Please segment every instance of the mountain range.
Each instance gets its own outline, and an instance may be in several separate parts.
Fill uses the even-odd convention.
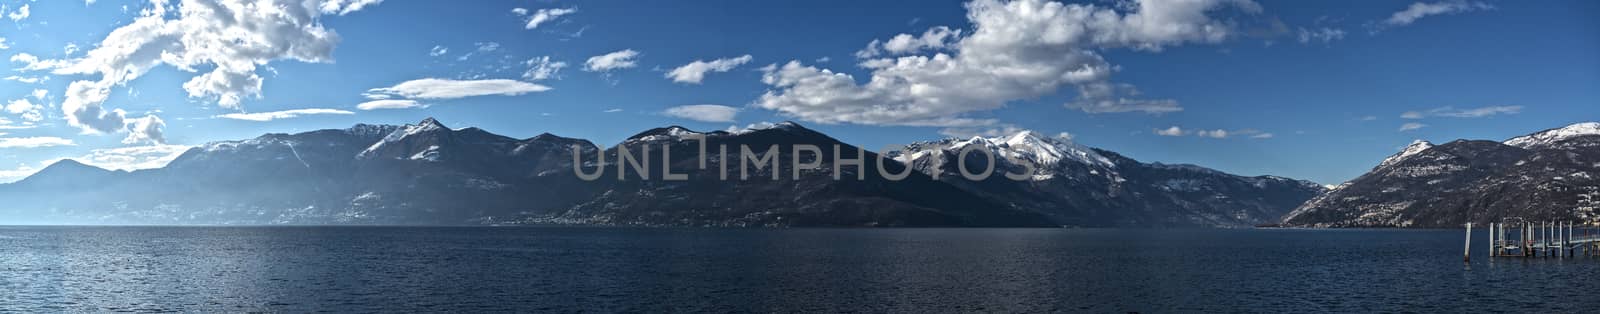
[[[543,134],[522,140],[474,128],[452,129],[431,118],[410,125],[370,125],[207,143],[188,150],[162,168],[115,172],[64,159],[18,182],[0,185],[0,199],[9,200],[0,211],[12,223],[79,224],[298,224],[511,225],[544,224],[640,226],[802,227],[807,226],[970,227],[1243,227],[1275,221],[1325,189],[1311,182],[1272,176],[1241,177],[1198,166],[1140,162],[1116,153],[1026,131],[1003,136],[921,142],[879,155],[791,122],[742,130],[699,132],[676,126],[646,130],[607,149],[585,140]],[[776,167],[745,166],[737,147],[752,147],[759,156],[776,158]],[[976,181],[961,177],[958,168],[984,169],[992,165],[977,150],[997,156],[992,162],[996,175]],[[1017,181],[1000,175],[1032,166],[1032,174]],[[650,172],[618,173],[632,166],[645,166]],[[682,178],[663,178],[664,170]],[[965,163],[956,155],[969,150]],[[599,172],[591,181],[582,176]],[[703,159],[699,147],[709,147]]]
[[[1600,123],[1586,122],[1515,137],[1504,141],[1458,140],[1439,145],[1419,140],[1384,160],[1369,172],[1334,188],[1302,205],[1284,218],[1284,225],[1310,227],[1457,227],[1469,222],[1481,224],[1514,217],[1535,220],[1595,221],[1600,202],[1600,129]]]

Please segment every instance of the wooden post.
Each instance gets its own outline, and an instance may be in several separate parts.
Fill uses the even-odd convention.
[[[1488,228],[1489,234],[1488,240],[1490,248],[1489,255],[1487,256],[1494,257],[1495,255],[1495,223],[1490,222],[1489,229]]]
[[[1470,255],[1471,235],[1472,223],[1468,222],[1466,225],[1466,234],[1464,252],[1464,262],[1470,263]]]

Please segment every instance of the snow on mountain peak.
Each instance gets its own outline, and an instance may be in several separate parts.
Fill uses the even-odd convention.
[[[408,124],[390,133],[381,140],[373,144],[356,155],[364,158],[370,156],[387,144],[403,141],[408,137],[420,134],[432,133],[441,131],[452,131],[434,118],[429,117],[416,124]]]
[[[1115,166],[1111,160],[1098,154],[1092,149],[1064,138],[1039,136],[1037,132],[1023,130],[1005,138],[1001,146],[1007,150],[1001,152],[1020,159],[1026,159],[1042,165],[1054,164],[1062,160],[1073,160],[1083,163],[1110,167]],[[1000,140],[996,137],[995,142]]]
[[[1419,139],[1414,141],[1399,152],[1387,158],[1380,163],[1376,168],[1383,168],[1403,161],[1411,156],[1422,152],[1434,146],[1432,143],[1424,140]]]
[[[1030,162],[1037,167],[1050,168],[1064,160],[1069,160],[1088,165],[1107,167],[1114,167],[1114,163],[1109,159],[1097,153],[1093,149],[1063,138],[1042,136],[1036,132],[1023,130],[1009,135],[990,137],[975,136],[965,139],[950,138],[938,141],[914,143],[906,147],[903,151],[891,153],[889,156],[904,163],[910,164],[923,158],[957,154],[970,145],[980,145],[989,151],[995,153],[997,159],[1007,157]],[[1049,173],[1042,173],[1039,178],[1049,178]]]
[[[1521,148],[1528,149],[1551,144],[1575,137],[1596,135],[1600,135],[1600,122],[1582,122],[1559,128],[1547,130],[1532,134],[1515,137],[1504,142],[1504,144]]]

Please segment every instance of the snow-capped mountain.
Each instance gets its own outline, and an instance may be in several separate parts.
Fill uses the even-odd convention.
[[[1145,164],[1105,151],[1030,132],[1001,137],[917,143],[913,153],[888,155],[910,161],[910,166],[790,122],[704,133],[676,126],[645,130],[606,150],[585,140],[543,134],[521,140],[473,128],[453,129],[431,118],[409,125],[365,125],[292,134],[268,134],[245,140],[212,142],[192,148],[162,168],[129,172],[104,170],[65,160],[17,183],[0,185],[0,198],[9,201],[0,213],[17,223],[220,224],[566,224],[672,226],[1240,226],[1259,222],[1311,196],[1313,184],[1276,177],[1239,177],[1196,166]],[[954,174],[935,179],[931,174],[954,172],[954,153],[968,147],[995,152],[1001,169],[1017,168],[1003,157],[1035,163],[1039,174],[1015,182],[997,174],[986,181],[967,181]],[[741,170],[743,146],[762,156],[772,147],[776,166]],[[650,170],[619,175],[623,150]],[[573,149],[577,147],[582,174],[605,170],[594,180],[583,180],[573,166]],[[815,154],[793,150],[804,144],[819,148]],[[708,154],[702,163],[699,138],[704,138]],[[944,158],[941,170],[931,167],[936,158]],[[888,174],[907,174],[902,180],[889,179]],[[682,179],[668,179],[663,168]],[[860,159],[860,165],[835,162]],[[794,166],[794,159],[815,165]]]
[[[1454,227],[1468,222],[1485,223],[1508,217],[1520,217],[1529,219],[1597,221],[1596,209],[1600,205],[1600,132],[1595,132],[1596,123],[1588,122],[1512,138],[1504,142],[1473,140],[1459,140],[1437,146],[1415,143],[1381,163],[1371,171],[1307,202],[1285,217],[1285,224],[1297,226],[1335,227]]]
[[[1530,149],[1549,148],[1555,145],[1561,144],[1570,139],[1581,137],[1596,136],[1600,136],[1600,122],[1582,122],[1559,128],[1551,129],[1527,135],[1511,138],[1504,142],[1504,144],[1526,149]]]
[[[1084,146],[1066,138],[1040,136],[1037,132],[1021,131],[1005,136],[952,139],[908,144],[903,150],[884,154],[952,185],[1021,210],[1049,215],[1058,224],[1078,226],[1196,226],[1241,227],[1274,222],[1285,213],[1324,190],[1315,183],[1272,176],[1244,177],[1192,165],[1147,164],[1107,151]],[[967,156],[968,172],[986,169],[986,158],[976,150],[986,151],[996,158],[995,175],[986,180],[975,182],[961,177],[958,154],[969,149],[974,151]],[[1004,177],[1000,173],[1027,173],[1030,167],[1033,175],[1018,180]]]
[[[1405,160],[1410,157],[1435,146],[1430,142],[1418,139],[1414,141],[1399,152],[1386,158],[1376,167],[1381,168],[1387,167]]]

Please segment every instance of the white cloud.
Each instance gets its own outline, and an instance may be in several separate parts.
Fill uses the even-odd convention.
[[[30,16],[30,7],[28,4],[24,4],[14,12],[7,14],[8,18],[15,22],[17,22],[27,18]]]
[[[559,61],[552,61],[549,56],[543,56],[534,58],[524,61],[524,65],[529,67],[522,75],[523,80],[536,81],[548,79],[560,79],[559,71],[567,66],[567,63]]]
[[[1189,43],[1216,43],[1235,35],[1230,22],[1209,17],[1210,12],[1232,7],[1251,14],[1260,12],[1260,6],[1248,0],[1128,1],[1109,7],[1090,4],[1070,4],[1041,0],[975,0],[966,5],[972,29],[957,36],[953,30],[941,37],[937,28],[918,36],[900,36],[907,45],[894,47],[901,52],[931,50],[931,55],[917,55],[863,60],[860,65],[872,71],[869,80],[859,84],[851,75],[801,64],[797,61],[767,68],[762,80],[772,88],[752,104],[809,122],[958,127],[994,124],[995,120],[969,117],[970,113],[1002,108],[1008,102],[1054,94],[1064,85],[1079,86],[1080,97],[1064,106],[1089,112],[1133,112],[1162,113],[1182,110],[1175,100],[1142,100],[1133,87],[1108,81],[1117,67],[1105,61],[1098,50],[1121,48],[1155,52],[1167,47]],[[930,45],[929,37],[937,38],[938,45]]]
[[[13,69],[19,71],[35,71],[56,69],[67,66],[71,64],[69,60],[47,59],[43,59],[28,53],[19,53],[11,56],[8,60],[14,63],[22,63],[23,67]]]
[[[751,55],[746,54],[738,57],[718,59],[710,61],[696,60],[690,63],[676,68],[665,74],[665,77],[669,78],[678,83],[696,84],[700,84],[703,80],[707,72],[728,72],[740,65],[750,62],[753,59]]]
[[[541,92],[551,90],[548,86],[507,79],[470,80],[460,80],[429,78],[422,78],[408,81],[389,87],[371,89],[366,93],[370,99],[376,95],[385,95],[416,99],[449,99],[479,96],[496,95],[511,96],[520,95],[532,92]]]
[[[440,45],[436,45],[429,50],[429,55],[433,57],[438,57],[447,54],[449,50],[448,48]]]
[[[41,110],[42,106],[37,105],[25,98],[13,100],[0,107],[4,112],[15,115],[25,121],[32,122],[38,122],[44,119]]]
[[[555,8],[551,9],[539,9],[529,16],[526,22],[525,29],[531,30],[536,28],[545,23],[553,21],[562,16],[578,12],[575,8]],[[525,8],[522,12],[526,13]]]
[[[1402,26],[1411,24],[1417,20],[1427,16],[1453,14],[1484,10],[1491,10],[1496,7],[1482,2],[1458,1],[1444,1],[1432,3],[1417,2],[1410,5],[1404,10],[1393,13],[1390,17],[1382,22],[1383,25],[1390,26]]]
[[[229,119],[251,121],[270,121],[280,119],[286,119],[312,115],[349,115],[354,114],[354,112],[336,109],[314,108],[306,108],[277,111],[249,113],[232,113],[214,116],[214,117]]]
[[[49,80],[49,76],[22,76],[12,75],[4,78],[6,80],[14,81],[27,84],[37,84],[42,83]]]
[[[81,49],[74,43],[68,42],[63,48],[63,55],[69,56],[79,51]]]
[[[614,52],[588,58],[585,63],[584,71],[597,72],[605,72],[616,69],[620,69],[631,68],[637,66],[635,58],[639,55],[639,52],[629,49]]]
[[[123,144],[136,145],[158,145],[165,144],[164,130],[165,124],[163,120],[154,115],[147,115],[140,118],[134,118],[128,119],[127,126],[128,134],[122,141]]]
[[[8,119],[4,117],[0,117],[0,130],[30,129],[38,127],[31,122],[26,122],[19,124]],[[0,135],[5,135],[5,132],[0,132]]]
[[[511,11],[512,13],[519,16],[523,16],[528,14],[528,10],[526,8],[516,7],[518,8],[513,8]]]
[[[475,50],[466,53],[456,58],[457,61],[466,61],[476,55],[494,52],[499,50],[501,46],[498,42],[475,42],[474,44]],[[447,50],[440,53],[447,53]]]
[[[12,169],[0,169],[0,184],[11,183],[28,177],[40,170],[41,169],[23,164],[18,166],[18,168]]]
[[[111,170],[131,171],[135,170],[161,168],[187,151],[193,146],[179,145],[146,145],[104,149],[96,149],[85,155],[74,159],[84,164]]]
[[[1196,135],[1201,137],[1220,138],[1225,138],[1229,136],[1229,132],[1225,130],[1219,129],[1214,130],[1202,130],[1196,131]]]
[[[72,140],[58,137],[0,137],[0,148],[34,148],[60,146],[73,146],[77,145]]]
[[[867,47],[855,53],[858,58],[870,58],[882,55],[898,55],[914,53],[924,50],[934,50],[943,49],[954,44],[960,38],[962,30],[949,28],[944,26],[938,26],[925,31],[920,37],[907,34],[899,34],[886,41],[873,40]]]
[[[610,109],[603,111],[605,113],[615,113],[624,111],[623,109],[619,108],[614,108]]]
[[[688,105],[669,108],[662,113],[666,115],[679,118],[705,122],[732,122],[740,109],[721,105],[703,104],[698,105]]]
[[[1346,34],[1344,30],[1326,27],[1321,27],[1312,29],[1298,28],[1298,41],[1303,44],[1307,44],[1318,41],[1324,44],[1330,43],[1337,40],[1343,39]]]
[[[322,14],[332,14],[345,15],[352,12],[358,11],[368,6],[376,5],[381,3],[385,0],[323,0],[320,6]]]
[[[1505,115],[1518,114],[1525,107],[1521,106],[1493,106],[1474,108],[1459,109],[1449,106],[1431,109],[1426,111],[1408,111],[1401,114],[1400,118],[1411,119],[1421,119],[1431,117],[1472,118],[1478,118],[1499,115]]]
[[[1428,125],[1420,123],[1413,122],[1408,123],[1403,123],[1398,130],[1403,132],[1408,131],[1420,129]]]
[[[394,99],[383,99],[364,102],[357,105],[358,110],[400,109],[424,107],[426,106],[414,100]]]
[[[1179,136],[1194,135],[1198,137],[1221,139],[1233,137],[1247,137],[1257,139],[1262,139],[1271,138],[1276,135],[1253,129],[1239,129],[1235,130],[1217,129],[1208,130],[1204,129],[1194,130],[1187,130],[1177,126],[1170,126],[1172,127],[1161,129],[1154,129],[1152,133],[1162,136]]]
[[[939,133],[945,136],[959,138],[968,138],[976,136],[989,137],[997,137],[1010,135],[1026,130],[1011,124],[1003,124],[995,127],[968,127],[946,128],[940,130]]]
[[[190,97],[213,100],[221,107],[238,109],[243,98],[260,97],[263,78],[256,73],[257,68],[277,60],[293,60],[312,63],[332,62],[332,51],[340,37],[321,22],[322,14],[347,14],[382,1],[372,0],[331,0],[319,2],[292,0],[272,0],[262,1],[222,0],[218,1],[183,1],[171,6],[165,1],[156,1],[130,22],[111,31],[83,57],[53,68],[55,74],[100,75],[98,80],[78,80],[69,84],[61,107],[69,123],[91,133],[119,131],[125,118],[120,110],[109,110],[101,107],[111,88],[133,81],[155,67],[165,64],[186,72],[209,71],[193,77],[182,86]],[[168,14],[168,9],[175,9],[175,14]]]

